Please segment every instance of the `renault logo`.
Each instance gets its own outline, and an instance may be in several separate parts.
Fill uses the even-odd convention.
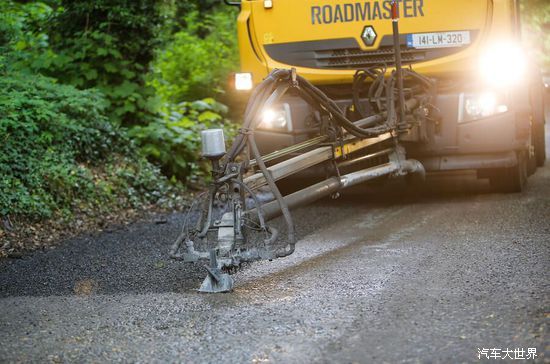
[[[372,46],[374,43],[377,37],[377,35],[373,27],[369,25],[370,26],[365,26],[365,27],[362,32],[361,37],[366,46]]]

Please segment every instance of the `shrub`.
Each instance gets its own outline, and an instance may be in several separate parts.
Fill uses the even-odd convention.
[[[40,2],[19,3],[11,0],[0,1],[0,71],[5,72],[9,70],[24,70],[28,71],[32,68],[32,64],[38,59],[46,58],[50,55],[48,37],[41,25],[45,24],[47,20],[53,13],[53,9],[44,3]]]
[[[523,27],[522,39],[525,49],[529,50],[529,53],[534,56],[546,72],[550,72],[550,34],[549,30],[550,18],[550,3],[546,0],[525,0],[520,2],[522,15],[521,19]]]
[[[236,11],[233,7],[222,6],[214,8],[211,12],[203,13],[192,11],[185,16],[185,28],[175,33],[173,39],[159,52],[157,60],[153,64],[155,76],[151,82],[164,101],[177,103],[183,100],[194,100],[212,96],[216,93],[221,93],[226,82],[228,74],[238,68],[238,57],[236,31]]]
[[[139,204],[156,202],[169,186],[156,169],[141,157],[128,138],[124,129],[113,127],[104,114],[104,98],[95,91],[79,91],[70,86],[57,85],[52,79],[36,76],[31,79],[24,76],[11,74],[0,78],[0,215],[14,214],[37,218],[50,217],[55,214],[69,215],[76,209],[106,209],[119,205],[133,206]]]
[[[158,105],[154,88],[145,84],[150,62],[154,55],[154,48],[159,45],[159,35],[164,19],[162,12],[164,1],[137,0],[128,2],[124,0],[96,0],[76,1],[65,0],[49,1],[55,4],[53,9],[40,2],[21,4],[11,0],[7,0],[0,8],[4,13],[1,17],[5,25],[0,27],[0,41],[4,38],[9,39],[9,60],[7,69],[42,74],[56,79],[62,83],[72,85],[80,89],[97,88],[106,96],[107,113],[112,121],[127,125],[146,121],[155,112]]]
[[[136,126],[131,129],[130,134],[141,146],[142,151],[153,161],[161,165],[162,172],[169,177],[184,181],[190,176],[194,178],[204,177],[207,166],[205,162],[200,160],[200,131],[211,128],[224,128],[226,132],[226,138],[230,139],[234,135],[236,126],[223,117],[227,112],[227,107],[211,98],[192,102],[183,102],[176,105],[167,105],[163,117],[145,126]]]

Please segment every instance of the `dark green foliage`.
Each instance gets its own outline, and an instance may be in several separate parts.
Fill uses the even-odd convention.
[[[57,79],[62,83],[69,84],[81,89],[97,88],[106,96],[107,110],[112,121],[127,124],[144,123],[156,112],[157,104],[155,89],[146,82],[149,66],[159,42],[158,36],[163,23],[163,2],[146,0],[127,1],[123,0],[53,1],[54,9],[41,2],[20,3],[12,0],[0,1],[0,66],[5,71],[17,71],[31,74],[40,73]]]
[[[177,103],[183,100],[190,100],[207,97],[223,92],[229,73],[238,69],[238,55],[236,31],[236,23],[237,11],[234,7],[224,6],[217,6],[206,12],[201,12],[194,10],[186,14],[182,22],[185,26],[173,35],[173,39],[160,51],[158,57],[153,66],[155,73],[152,83],[164,101]]]
[[[105,95],[108,102],[108,110],[112,120],[127,124],[144,123],[155,111],[156,101],[154,88],[145,84],[149,65],[154,55],[154,49],[158,44],[158,34],[163,21],[160,7],[161,1],[141,0],[95,0],[79,1],[61,0],[62,11],[54,12],[47,25],[50,45],[53,52],[52,57],[40,58],[33,63],[33,67],[50,76],[57,78],[63,83],[70,84],[82,89],[97,88]]]
[[[159,0],[55,0],[33,1],[0,0],[0,215],[9,214],[43,217],[61,214],[68,216],[76,210],[98,211],[160,202],[174,190],[146,158],[154,161],[168,177],[188,182],[190,175],[205,176],[206,165],[199,157],[199,130],[212,127],[225,127],[229,141],[236,127],[225,119],[226,108],[209,97],[222,95],[228,74],[238,67],[236,28],[237,8],[223,5],[220,0],[191,0],[187,1]],[[546,0],[522,0],[525,43],[548,64],[550,6]],[[120,125],[131,126],[130,133]],[[208,98],[195,103],[188,100]],[[53,78],[42,78],[39,74],[47,75]]]
[[[193,102],[180,101],[199,98],[220,92],[228,72],[236,63],[235,10],[213,1],[195,1],[176,3],[161,1],[88,0],[84,1],[54,0],[43,2],[0,1],[0,175],[0,215],[12,214],[40,218],[62,215],[69,216],[76,211],[105,211],[118,207],[133,207],[160,202],[174,190],[145,157],[161,166],[163,173],[175,179],[186,180],[190,175],[203,176],[207,164],[200,161],[200,130],[211,127],[223,127],[231,133],[235,127],[223,118],[227,108],[212,99]],[[162,77],[152,77],[153,82],[147,83],[154,54],[158,54],[157,69]],[[164,112],[160,112],[157,94],[164,98]],[[137,125],[128,133],[121,125]],[[167,45],[159,51],[161,40]]]
[[[93,209],[110,208],[121,205],[131,206],[157,201],[167,190],[167,183],[151,165],[139,154],[126,135],[124,130],[113,127],[104,114],[102,95],[92,91],[78,91],[72,87],[55,84],[50,78],[7,75],[0,79],[0,215],[14,214],[32,217],[47,217],[61,213],[68,215],[76,209]]]
[[[0,72],[6,72],[10,70],[19,70],[30,71],[31,65],[41,59],[53,56],[48,48],[48,36],[44,31],[42,27],[53,12],[52,8],[41,2],[20,3],[9,0],[0,1]]]
[[[540,64],[546,72],[550,72],[550,2],[547,0],[523,0],[521,3],[523,30],[524,46],[529,49],[529,53],[534,54],[537,58]]]
[[[136,126],[131,129],[130,134],[142,147],[142,151],[153,161],[162,166],[162,170],[165,175],[185,181],[190,175],[194,178],[203,177],[206,170],[206,163],[200,161],[200,131],[210,128],[225,128],[227,137],[231,139],[235,131],[235,125],[224,119],[223,115],[227,114],[227,108],[213,99],[209,98],[200,101],[190,102],[183,102],[168,108],[164,116],[146,126]]]
[[[142,146],[142,151],[154,162],[161,165],[163,173],[183,181],[205,177],[207,163],[200,161],[200,131],[208,128],[223,127],[226,131],[227,140],[231,140],[236,126],[223,118],[227,112],[227,108],[210,97],[216,94],[222,94],[229,73],[237,69],[238,61],[236,30],[237,9],[223,5],[220,1],[190,1],[176,3],[170,8],[172,13],[165,27],[172,30],[176,33],[166,36],[166,45],[159,50],[157,58],[153,63],[154,74],[151,83],[164,102],[162,117],[147,125],[133,128],[131,132],[132,137]],[[202,101],[188,102],[199,98],[206,98]]]
[[[166,103],[161,113],[154,86],[146,82],[150,74],[149,66],[160,44],[159,37],[169,44],[168,50],[175,44],[192,53],[181,59],[163,59],[167,63],[189,62],[190,72],[179,69],[169,79],[175,85],[188,84],[186,97],[192,99],[213,93],[206,68],[215,67],[211,50],[216,49],[220,57],[225,58],[235,49],[235,34],[219,33],[226,38],[218,48],[215,37],[211,36],[213,23],[219,21],[224,31],[232,26],[233,19],[219,13],[208,15],[205,24],[200,24],[198,11],[211,12],[215,5],[214,1],[173,3],[161,1],[83,1],[53,0],[45,2],[24,2],[5,0],[0,5],[0,215],[19,215],[37,219],[62,216],[69,218],[77,211],[93,215],[122,208],[137,208],[150,204],[169,206],[176,200],[175,194],[182,189],[169,182],[145,157],[160,165],[165,175],[185,181],[191,173],[200,177],[206,167],[199,157],[200,129],[222,126],[231,132],[234,127],[223,118],[227,108],[211,99],[194,102],[180,102],[181,93],[174,97],[169,93],[162,93],[166,100],[177,100],[174,104]],[[176,37],[180,43],[172,43],[172,30],[189,27],[190,42],[209,38],[196,49],[185,48],[182,35]],[[223,65],[214,75],[220,80],[229,67]],[[123,124],[138,125],[129,134]],[[186,14],[191,10],[194,14],[184,17],[175,14]],[[185,80],[192,72],[198,77]]]
[[[187,14],[193,12],[197,12],[203,15],[210,13],[215,9],[225,6],[222,2],[222,0],[189,0],[183,1],[169,0],[164,2],[163,11],[162,11],[164,18],[164,23],[161,36],[165,43],[172,40],[172,35],[187,28]]]

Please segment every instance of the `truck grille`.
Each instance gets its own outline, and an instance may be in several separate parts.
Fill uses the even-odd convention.
[[[364,68],[369,66],[386,64],[390,65],[394,63],[393,47],[387,46],[374,51],[364,51],[360,49],[350,48],[341,49],[329,51],[321,51],[315,52],[315,59],[317,68],[350,69]],[[401,46],[401,52],[402,62],[406,64],[418,62],[426,60],[426,51],[422,50],[410,49]]]
[[[348,38],[313,41],[272,44],[264,45],[265,49],[270,58],[286,65],[322,69],[343,70],[364,68],[375,65],[385,65],[390,66],[394,65],[393,48],[393,40],[391,35],[384,35],[378,49],[366,51],[362,50],[354,38]],[[406,46],[406,33],[400,36],[402,63],[409,64],[426,61],[450,55],[462,51],[466,47],[458,47],[423,49],[410,48]],[[472,43],[475,39],[478,31],[471,31]]]

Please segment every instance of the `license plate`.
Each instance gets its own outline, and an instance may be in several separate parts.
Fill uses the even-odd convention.
[[[407,34],[407,46],[415,48],[436,48],[459,47],[471,44],[470,31],[454,31],[452,32],[424,33],[412,34]]]

